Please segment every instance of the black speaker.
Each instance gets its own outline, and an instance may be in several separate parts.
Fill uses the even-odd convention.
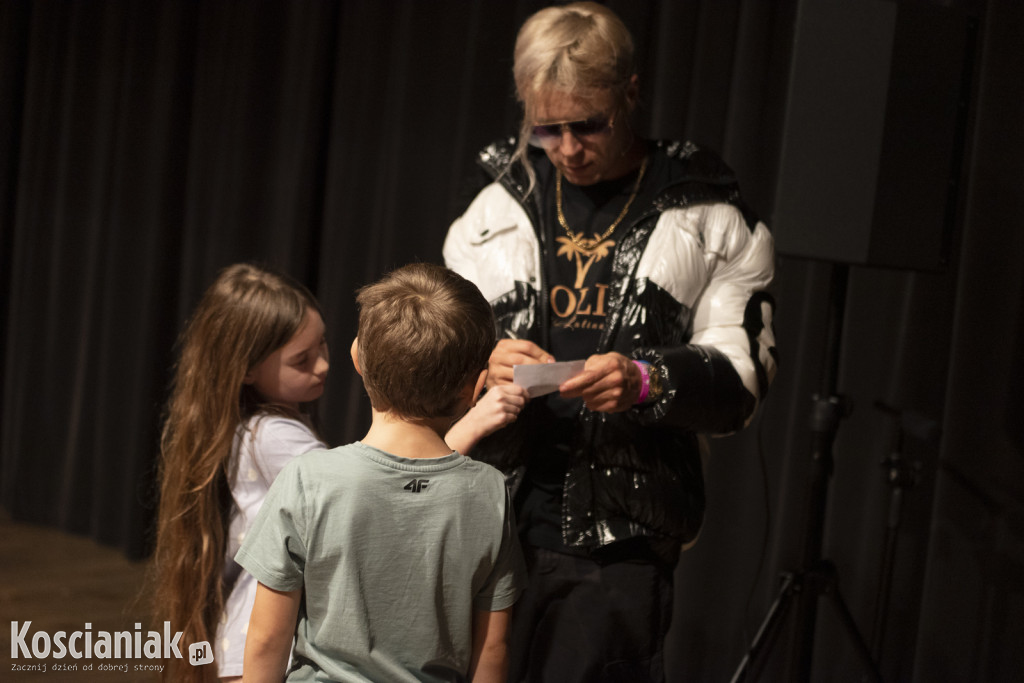
[[[952,3],[875,0],[797,0],[772,228],[780,254],[851,264],[938,271],[947,263],[958,222],[958,192],[965,146],[969,93],[978,20],[971,8]]]

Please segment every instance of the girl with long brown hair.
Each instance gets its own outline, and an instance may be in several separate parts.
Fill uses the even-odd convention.
[[[213,645],[214,666],[191,666],[185,658],[165,661],[164,680],[176,681],[234,680],[241,676],[245,635],[257,583],[232,560],[271,483],[286,463],[299,454],[326,446],[315,432],[312,406],[322,393],[329,364],[323,320],[317,302],[307,289],[284,276],[251,265],[237,264],[225,268],[204,295],[179,340],[180,351],[162,433],[160,468],[160,500],[155,558],[155,613],[159,622],[168,621],[172,631],[182,631],[181,646],[208,640]]]

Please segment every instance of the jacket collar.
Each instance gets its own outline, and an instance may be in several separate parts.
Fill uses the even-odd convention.
[[[703,204],[724,202],[735,206],[741,211],[750,231],[757,225],[757,217],[741,199],[738,183],[732,170],[717,154],[689,142],[659,140],[651,143],[653,148],[662,150],[672,165],[671,180],[659,190],[653,202],[658,211]],[[511,137],[490,144],[479,153],[478,162],[492,180],[500,183],[519,201],[525,205],[529,178],[522,164],[514,162],[517,140]],[[528,147],[531,163],[537,164],[545,157],[543,151]]]

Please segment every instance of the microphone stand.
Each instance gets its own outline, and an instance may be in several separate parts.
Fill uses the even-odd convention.
[[[765,646],[773,640],[793,602],[797,603],[797,624],[791,644],[789,662],[790,680],[806,683],[810,681],[818,600],[822,596],[827,597],[871,679],[880,683],[882,679],[855,621],[839,591],[837,570],[833,562],[822,557],[824,526],[829,480],[833,470],[833,443],[841,420],[850,414],[852,408],[848,399],[836,393],[849,268],[846,264],[833,264],[830,282],[826,361],[819,392],[812,397],[813,404],[810,418],[812,469],[810,488],[805,516],[805,534],[800,569],[781,574],[782,586],[730,683],[744,682],[751,666],[764,663]]]

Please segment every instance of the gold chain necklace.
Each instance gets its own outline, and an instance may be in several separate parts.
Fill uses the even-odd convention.
[[[624,218],[637,195],[644,175],[648,160],[646,154],[643,159],[633,191],[616,219],[606,230],[603,234],[598,237],[595,232],[595,238],[585,238],[580,234],[573,231],[569,226],[563,212],[562,187],[562,172],[556,171],[556,205],[558,221],[565,231],[573,245],[582,252],[589,253],[595,250],[598,245],[611,235]]]

